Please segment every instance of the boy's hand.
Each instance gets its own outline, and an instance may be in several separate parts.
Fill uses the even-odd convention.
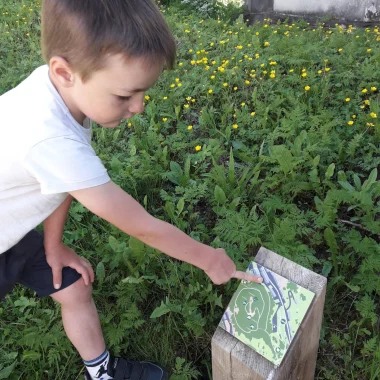
[[[215,258],[215,261],[211,265],[205,272],[210,278],[214,284],[218,285],[226,283],[232,278],[237,278],[237,279],[250,281],[260,283],[263,281],[261,277],[253,275],[252,274],[240,271],[236,271],[236,266],[229,256],[226,253],[224,249],[218,248],[216,250],[218,254]]]
[[[94,273],[91,264],[84,258],[77,255],[76,252],[62,243],[49,250],[45,250],[46,256],[48,264],[51,266],[53,274],[53,282],[55,289],[59,289],[62,284],[62,269],[65,267],[70,267],[75,270],[82,275],[85,285],[89,285],[90,283],[94,282]]]

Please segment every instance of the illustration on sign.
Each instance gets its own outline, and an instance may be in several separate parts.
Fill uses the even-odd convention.
[[[314,293],[252,261],[247,271],[263,278],[264,283],[260,284],[243,280],[231,300],[220,322],[219,326],[276,365],[280,365],[292,341],[314,298]]]

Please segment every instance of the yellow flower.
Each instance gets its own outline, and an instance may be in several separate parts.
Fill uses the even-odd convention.
[[[348,123],[348,125],[353,125],[354,123],[354,121],[350,120]]]
[[[236,49],[240,50],[244,48],[243,47],[242,45],[238,45],[237,47],[236,45]]]
[[[264,63],[259,65],[262,67],[265,67],[265,64]]]
[[[368,92],[368,90],[366,88],[362,90],[363,95],[364,94]]]
[[[247,85],[251,84],[250,83],[250,81],[246,80],[245,83]]]
[[[210,94],[214,93],[213,92],[213,90],[211,89],[207,92]]]
[[[255,54],[255,58],[257,59],[261,56],[259,54]]]
[[[164,98],[163,96],[163,100],[167,100],[168,98],[166,95]]]
[[[236,91],[238,90],[238,87],[234,87],[233,90]]]
[[[270,76],[270,78],[274,79],[275,77],[276,79],[276,75],[273,73],[271,73]]]
[[[303,72],[305,73],[302,73],[302,77],[305,77],[303,78],[307,77],[307,73]]]
[[[183,65],[182,61],[181,63],[180,61],[179,66],[182,67]]]
[[[195,147],[196,152],[197,151],[199,151],[203,148],[199,145]]]
[[[318,70],[318,74],[322,74],[322,70]]]
[[[211,79],[215,79],[215,75],[213,75],[212,74]]]
[[[371,118],[377,118],[377,114],[373,112],[370,113]]]
[[[170,87],[173,88],[175,87],[175,84],[171,84]]]
[[[343,50],[344,49],[340,48],[339,47],[338,52],[342,52]]]
[[[371,87],[371,91],[375,92],[377,89],[376,87]]]
[[[368,100],[364,100],[364,102],[366,105],[370,105],[370,101]]]
[[[273,61],[272,60],[269,64],[272,66],[277,65],[277,62]]]
[[[191,103],[195,103],[195,99],[190,100],[193,102]]]
[[[169,119],[166,118],[161,119],[165,122]]]
[[[181,80],[178,78],[176,78],[175,81],[177,83]]]
[[[241,103],[242,108],[243,107],[247,104],[243,102],[244,103]]]
[[[305,91],[308,91],[312,88],[309,86],[305,86],[304,90],[305,88]]]
[[[187,128],[188,130],[192,130],[193,128],[192,124],[191,126],[190,124]]]
[[[253,118],[256,114],[256,112],[252,112],[251,115]]]
[[[372,127],[374,127],[374,124],[372,123],[367,123],[367,126]]]
[[[233,127],[235,129],[237,129],[238,128],[238,124],[234,124]]]
[[[193,49],[191,49],[190,48],[189,53],[193,53]]]
[[[131,127],[132,125],[132,123],[128,123],[128,127]]]
[[[145,98],[146,101],[147,99],[147,102],[150,98],[150,96],[146,95]]]
[[[373,50],[369,48],[370,49],[367,49],[368,54],[369,53]]]
[[[223,86],[226,87],[228,86],[228,83],[223,83]]]
[[[196,63],[195,59],[194,61],[193,59],[191,62],[191,65],[195,65]]]
[[[191,97],[187,97],[186,99],[187,101],[191,101],[192,98]]]
[[[328,72],[332,69],[330,68],[326,67],[325,70],[327,72]]]
[[[265,42],[264,45],[266,47],[270,46],[270,43],[269,42]]]
[[[325,59],[324,62],[327,63],[330,61],[327,59]]]
[[[182,87],[182,83],[178,83],[177,85],[178,87]]]
[[[294,71],[294,69],[292,69],[288,72],[293,73]]]
[[[345,99],[346,102],[350,102],[351,99],[349,97]]]
[[[188,103],[187,105],[186,103],[184,106],[185,109],[188,109],[189,107]]]

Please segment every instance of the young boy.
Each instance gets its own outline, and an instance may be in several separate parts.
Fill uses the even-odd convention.
[[[215,284],[222,284],[234,278],[260,282],[259,278],[236,270],[236,266],[223,249],[215,249],[194,240],[175,227],[151,216],[129,195],[111,181],[104,167],[91,146],[91,120],[106,128],[116,128],[121,120],[143,112],[144,92],[155,84],[165,66],[171,69],[175,60],[175,42],[163,17],[152,0],[44,0],[42,7],[42,52],[47,64],[37,69],[18,86],[0,97],[0,113],[2,120],[0,129],[0,300],[10,291],[17,282],[34,289],[40,297],[50,296],[61,305],[63,322],[66,334],[79,353],[86,367],[85,379],[109,379],[156,380],[167,379],[168,375],[164,368],[149,362],[138,362],[112,357],[106,349],[96,308],[91,296],[94,273],[89,262],[62,244],[63,227],[73,197],[95,214],[111,223],[126,233],[171,256],[201,268]],[[44,235],[33,229],[43,222]]]

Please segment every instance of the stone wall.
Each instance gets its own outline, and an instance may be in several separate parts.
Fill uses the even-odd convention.
[[[327,17],[335,20],[351,22],[362,22],[366,23],[371,22],[380,22],[380,0],[290,0],[245,0],[247,12],[252,16],[253,20],[259,20],[266,17],[276,16],[296,16],[310,18],[323,17]]]

